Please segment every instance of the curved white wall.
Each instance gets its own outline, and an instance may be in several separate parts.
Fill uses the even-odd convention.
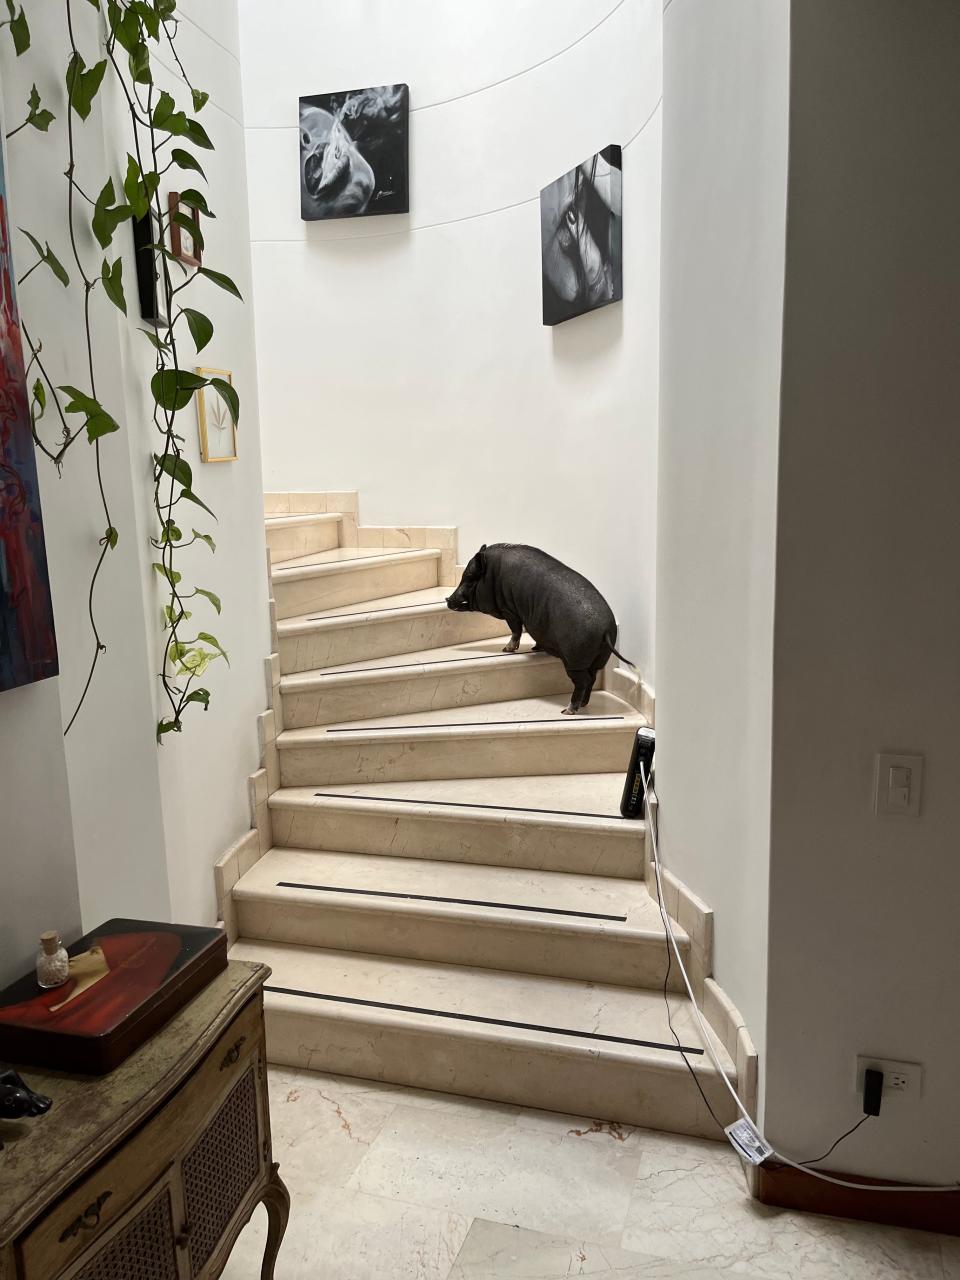
[[[661,48],[658,0],[529,0],[526,4],[368,1],[352,5],[300,0],[285,5],[285,22],[255,0],[242,0],[240,14],[265,482],[274,489],[360,488],[364,523],[460,524],[462,559],[483,541],[515,540],[536,543],[590,575],[609,598],[620,621],[624,650],[652,676],[656,508]],[[411,214],[309,224],[299,221],[297,108],[299,95],[397,81],[409,82],[411,95]],[[624,302],[550,330],[541,324],[538,189],[612,141],[624,145]]]

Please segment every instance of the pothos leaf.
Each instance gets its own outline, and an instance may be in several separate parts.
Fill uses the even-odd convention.
[[[212,552],[216,552],[216,545],[211,535],[202,533],[193,528],[192,532],[195,539],[205,542],[210,548]]]
[[[206,632],[200,631],[197,636],[198,639],[211,646],[216,649],[219,654],[227,661],[229,667],[229,659],[225,650],[221,646],[218,640],[211,634]]]
[[[167,474],[187,489],[192,483],[192,470],[186,460],[171,453],[162,456],[154,454],[154,458],[157,470],[156,475],[158,479],[161,474]]]
[[[69,398],[63,409],[68,413],[83,413],[85,417],[85,427],[89,443],[93,443],[102,436],[119,431],[119,425],[113,417],[105,411],[98,400],[73,386],[67,384],[59,387]]]
[[[182,575],[175,570],[169,569],[166,565],[161,562],[153,562],[151,567],[172,586],[177,586],[181,580]]]
[[[212,604],[219,615],[221,612],[221,600],[216,594],[206,589],[198,587],[195,590],[196,594],[201,595],[208,599]],[[203,633],[198,633],[200,639],[206,639]]]
[[[172,221],[182,228],[187,231],[192,238],[196,247],[202,252],[205,244],[204,238],[197,221],[186,214],[179,211],[172,215]]]
[[[119,534],[116,528],[110,525],[105,532],[104,541],[108,544],[111,549],[115,549],[118,543]]]
[[[7,0],[7,8],[10,15],[9,26],[16,54],[19,58],[30,46],[31,40],[28,22],[23,7],[17,14],[13,0]]]
[[[189,308],[183,308],[182,312],[186,318],[189,329],[198,353],[208,344],[214,334],[214,326],[208,317],[199,311]]]
[[[107,65],[105,58],[88,70],[80,52],[76,52],[71,56],[66,75],[66,82],[70,107],[84,120],[89,116],[93,101],[99,91]]]
[[[209,93],[194,88],[191,90],[192,94],[193,109],[198,113],[200,112],[209,100]]]
[[[183,370],[165,369],[157,372],[151,380],[151,388],[155,401],[165,410],[174,412],[184,407],[190,400],[195,390],[208,384],[207,379]]]
[[[148,339],[158,352],[167,352],[169,349],[169,344],[160,339],[157,334],[145,328],[141,328],[140,331]]]
[[[219,287],[242,301],[242,295],[233,280],[225,274],[206,267],[199,267],[196,273],[210,280]]]
[[[240,406],[239,395],[231,383],[221,378],[215,377],[210,379],[209,385],[217,391],[228,407],[234,426],[238,425]]]
[[[41,107],[41,99],[36,84],[33,84],[28,100],[28,114],[25,122],[39,131],[47,132],[50,124],[56,119],[54,113]]]
[[[92,229],[102,248],[107,248],[111,242],[118,226],[133,215],[133,211],[129,204],[116,204],[116,195],[112,179],[108,178],[96,201],[92,221]]]
[[[195,171],[199,173],[206,181],[206,175],[200,164],[192,154],[180,148],[173,148],[171,151],[171,159],[180,169]]]
[[[30,232],[20,228],[22,232],[30,241],[42,262],[47,265],[56,277],[66,288],[69,284],[69,276],[66,270],[51,249],[48,242],[43,246]]]
[[[186,121],[186,127],[183,133],[192,144],[203,149],[214,150],[213,144],[204,128],[198,121],[188,118]]]
[[[186,488],[181,491],[180,497],[189,500],[202,508],[216,520],[217,518],[215,514],[192,490]]]
[[[111,268],[106,259],[102,263],[101,279],[106,295],[123,314],[127,315],[127,310],[122,281],[122,259],[118,257]]]
[[[184,704],[193,702],[197,702],[202,704],[205,711],[209,709],[211,695],[208,689],[200,688],[189,693],[184,699]]]
[[[124,193],[136,219],[141,219],[148,213],[151,201],[159,186],[159,175],[153,171],[143,174],[136,159],[128,152],[128,164],[123,186]]]
[[[189,188],[179,193],[179,199],[181,204],[196,209],[205,216],[214,220],[216,215],[210,210],[206,199],[203,194],[195,189]]]

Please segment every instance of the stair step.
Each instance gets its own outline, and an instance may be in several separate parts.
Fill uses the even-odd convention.
[[[456,707],[567,692],[572,686],[559,660],[548,655],[531,653],[533,641],[525,638],[519,653],[505,654],[503,650],[510,633],[494,637],[384,658],[377,658],[282,676],[283,718],[286,728],[308,727],[371,717]]]
[[[638,879],[643,873],[644,823],[622,819],[618,811],[624,777],[615,773],[429,780],[280,789],[269,798],[274,842],[304,848],[417,858]]]
[[[663,993],[517,973],[241,939],[231,950],[231,957],[266,964],[273,970],[265,990],[268,1059],[279,1065],[296,1066],[707,1137],[718,1133],[672,1035]],[[736,1118],[732,1102],[704,1051],[700,1033],[685,997],[669,995],[673,1025],[699,1084],[723,1124]],[[735,1066],[715,1036],[711,1043],[734,1083]]]
[[[274,562],[286,560],[320,551],[336,548],[339,544],[341,515],[337,513],[318,513],[314,514],[285,514],[265,517],[266,542]]]
[[[677,965],[669,965],[660,911],[643,882],[362,854],[274,848],[241,878],[234,891],[240,933],[245,937],[325,948],[351,950],[632,986],[661,987],[667,976],[672,990],[683,989]],[[682,949],[689,952],[689,940],[677,926]]]
[[[278,618],[288,618],[315,610],[327,610],[344,605],[373,600],[386,595],[438,586],[441,552],[437,549],[387,551],[356,547],[343,547],[294,558],[273,565],[272,580]]]
[[[647,722],[631,706],[603,690],[592,697],[588,710],[576,716],[561,715],[569,695],[556,695],[383,717],[311,728],[286,730],[277,737],[282,786],[443,778],[526,775],[539,773],[625,772],[636,729]]]
[[[353,603],[288,618],[278,623],[281,672],[288,674],[359,661],[390,657],[441,646],[501,636],[506,625],[501,621],[480,613],[459,613],[446,609],[445,600],[450,591],[449,587],[436,586],[373,600]]]

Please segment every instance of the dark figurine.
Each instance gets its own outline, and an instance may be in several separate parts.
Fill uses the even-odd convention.
[[[41,1115],[47,1112],[52,1105],[52,1099],[32,1091],[14,1069],[0,1066],[0,1120],[14,1120]],[[4,1145],[0,1139],[0,1151]]]
[[[512,637],[503,652],[516,653],[524,628],[536,642],[533,652],[546,652],[560,659],[574,686],[570,704],[562,714],[575,714],[588,704],[597,674],[613,654],[629,663],[616,648],[617,628],[613,613],[603,596],[586,578],[539,549],[517,544],[484,545],[466,566],[460,583],[445,603],[454,611],[479,611],[507,621]]]

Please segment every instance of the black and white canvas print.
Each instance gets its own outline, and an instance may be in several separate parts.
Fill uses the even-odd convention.
[[[543,307],[543,324],[551,326],[622,299],[622,156],[620,146],[610,145],[543,189],[540,194]]]
[[[300,180],[302,220],[313,220],[408,212],[408,128],[409,92],[407,84],[396,84],[300,98]]]

